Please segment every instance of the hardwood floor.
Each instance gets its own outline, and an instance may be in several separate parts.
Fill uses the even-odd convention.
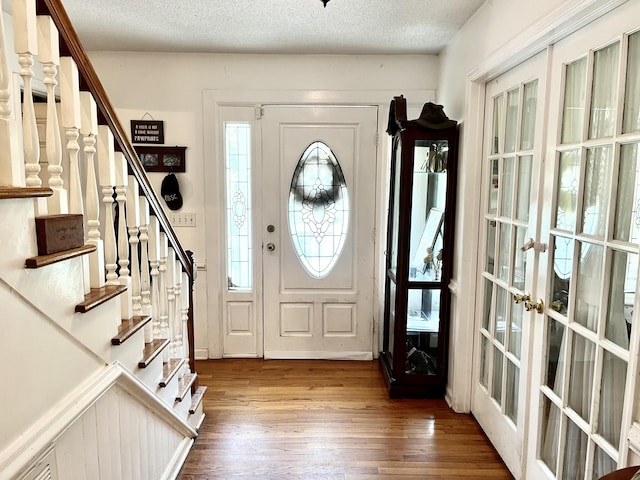
[[[226,359],[196,363],[200,384],[208,386],[204,402],[206,417],[194,446],[178,476],[179,480],[229,479],[348,480],[513,479],[476,422],[470,415],[456,414],[448,408],[444,400],[388,399],[377,362],[297,360]]]

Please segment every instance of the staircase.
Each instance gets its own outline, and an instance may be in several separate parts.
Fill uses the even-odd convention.
[[[79,478],[104,479],[146,479],[175,478],[204,420],[202,401],[206,388],[198,386],[193,353],[193,291],[195,272],[192,256],[179,242],[59,0],[11,0],[11,14],[0,17],[0,241],[5,247],[0,263],[0,321],[5,332],[0,341],[0,479]],[[39,138],[33,99],[35,94],[46,98],[45,138]],[[46,157],[40,158],[41,144]]]

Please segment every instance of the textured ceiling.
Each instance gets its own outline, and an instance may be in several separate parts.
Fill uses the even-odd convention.
[[[330,0],[325,9],[321,0],[63,0],[64,5],[84,45],[87,50],[242,53],[322,54],[436,54],[441,50],[460,27],[482,4],[485,0]],[[4,10],[10,9],[10,1],[4,0]]]

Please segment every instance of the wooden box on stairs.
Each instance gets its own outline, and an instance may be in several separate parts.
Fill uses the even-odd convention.
[[[63,214],[59,215],[50,215],[35,217],[37,240],[38,255],[47,255],[64,251],[80,247],[84,244],[84,238],[83,215],[79,214]]]

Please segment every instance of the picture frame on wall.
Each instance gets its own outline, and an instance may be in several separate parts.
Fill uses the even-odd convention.
[[[142,165],[147,172],[186,172],[186,167],[185,163],[186,159],[186,147],[176,146],[171,147],[165,146],[134,146]]]

